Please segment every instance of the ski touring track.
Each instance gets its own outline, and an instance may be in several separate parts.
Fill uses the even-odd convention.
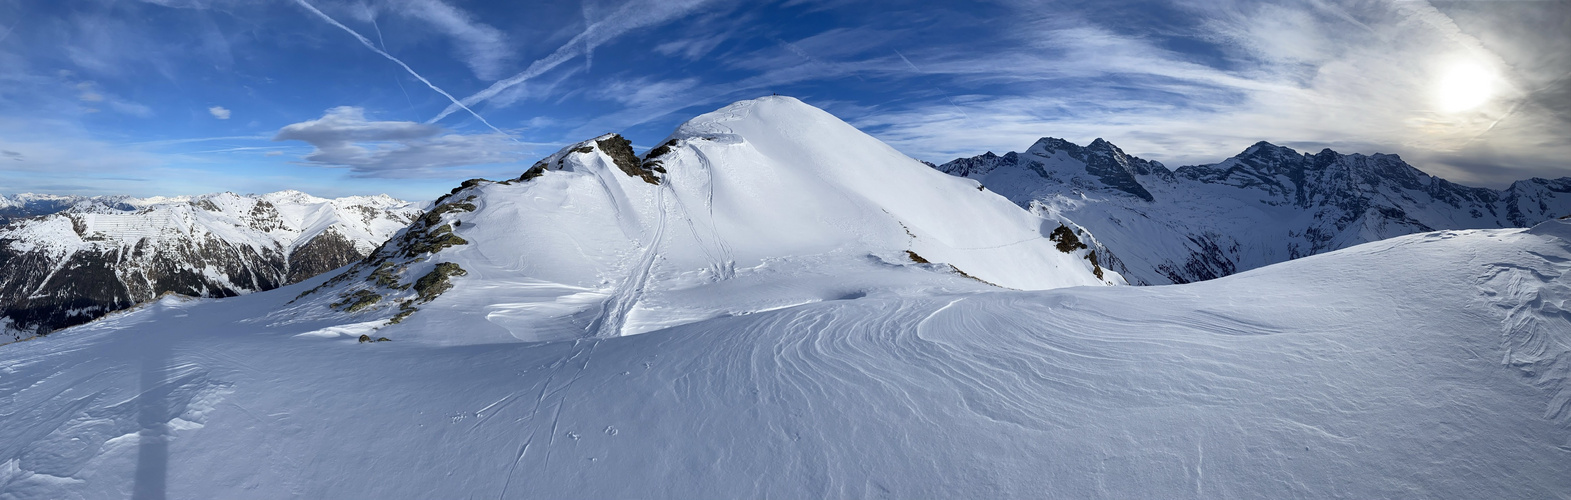
[[[594,351],[603,340],[622,335],[627,314],[641,299],[649,277],[659,256],[659,246],[667,226],[669,217],[665,201],[666,191],[671,189],[663,182],[656,191],[655,204],[658,217],[655,230],[624,281],[602,305],[602,313],[586,330],[590,337],[573,340],[573,353],[567,358],[552,364],[551,373],[542,385],[527,420],[531,424],[537,421],[543,406],[552,404],[550,430],[547,437],[544,466],[549,466],[551,451],[560,428],[561,409],[567,404],[567,390],[580,378],[588,367]],[[516,458],[510,466],[499,498],[505,498],[519,464],[525,459],[540,426],[530,425],[528,434],[520,448]],[[550,387],[562,368],[571,364],[577,365],[572,377],[554,390]],[[477,422],[471,430],[482,424],[483,420]],[[557,396],[554,402],[546,402],[553,396]],[[485,409],[502,402],[498,401]]]
[[[708,241],[701,235],[692,212],[682,200],[680,196],[674,196],[679,207],[682,211],[690,231],[698,242],[701,249],[711,262],[711,268],[717,282],[735,277],[735,260],[731,248],[719,231],[714,212],[714,169],[707,155],[699,148],[689,147],[705,170],[707,180],[704,191],[706,195],[704,202],[707,214]]]

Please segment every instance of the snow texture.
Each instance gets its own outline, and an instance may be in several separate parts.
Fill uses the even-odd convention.
[[[616,167],[603,147],[559,153],[536,178],[504,183],[473,183],[443,201],[475,206],[432,214],[437,227],[454,224],[466,243],[386,260],[418,274],[440,262],[460,262],[468,272],[406,322],[386,327],[385,312],[347,313],[319,305],[359,286],[325,275],[273,291],[226,299],[166,299],[42,338],[0,347],[0,498],[939,498],[1568,498],[1571,431],[1566,408],[1571,347],[1571,221],[1548,221],[1532,229],[1442,231],[1392,238],[1192,284],[1154,287],[1105,286],[1068,254],[1034,253],[1036,242],[992,268],[957,246],[954,219],[991,227],[983,248],[1042,222],[959,179],[924,180],[923,167],[897,168],[885,151],[822,150],[784,138],[860,137],[789,99],[743,102],[685,125],[656,185]],[[543,327],[555,333],[528,333],[547,318],[615,317],[624,323],[611,330]],[[1012,290],[965,278],[940,261],[980,277],[1044,290]],[[944,197],[887,202],[872,187],[918,196]],[[928,265],[894,254],[913,247]]]

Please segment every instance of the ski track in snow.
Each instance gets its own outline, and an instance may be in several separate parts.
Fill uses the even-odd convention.
[[[713,270],[717,280],[732,279],[735,275],[735,258],[729,245],[719,231],[718,222],[714,213],[714,169],[708,157],[701,149],[689,147],[689,151],[693,152],[701,167],[705,172],[707,180],[704,191],[706,195],[705,200],[710,241],[715,245],[717,256],[711,256]],[[686,220],[696,239],[703,243],[703,238],[699,235],[691,212],[683,203],[682,208]],[[707,255],[709,251],[706,245],[703,249]],[[679,196],[677,202],[682,203]]]
[[[602,313],[589,330],[592,338],[604,339],[623,335],[626,317],[641,298],[645,287],[654,266],[659,257],[659,246],[667,226],[668,214],[665,199],[667,189],[662,188],[655,191],[655,203],[658,218],[650,240],[645,244],[642,252],[632,266],[623,283],[614,290],[604,304]]]

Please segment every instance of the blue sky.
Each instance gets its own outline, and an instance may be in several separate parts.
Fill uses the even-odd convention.
[[[936,162],[988,151],[1022,150],[1044,135],[1083,143],[1102,136],[1134,154],[1175,166],[1219,161],[1262,139],[1310,151],[1395,152],[1425,170],[1463,183],[1499,187],[1518,178],[1571,174],[1571,3],[1547,1],[1227,1],[842,1],[614,0],[518,2],[455,0],[0,0],[0,192],[162,195],[295,189],[326,196],[385,193],[410,199],[428,199],[471,177],[510,178],[561,146],[608,132],[621,132],[643,148],[654,144],[685,119],[738,100],[776,92],[822,107],[915,157]]]

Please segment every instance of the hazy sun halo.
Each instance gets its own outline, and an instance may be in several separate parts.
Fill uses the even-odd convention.
[[[1447,69],[1439,78],[1435,96],[1435,102],[1440,111],[1451,113],[1469,110],[1484,104],[1492,97],[1495,77],[1491,69],[1474,63],[1458,63]]]

